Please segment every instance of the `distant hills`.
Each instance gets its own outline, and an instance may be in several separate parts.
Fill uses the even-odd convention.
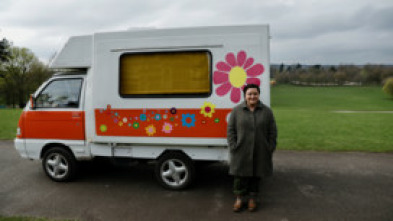
[[[362,68],[365,66],[378,66],[389,67],[393,67],[393,63],[392,65],[380,64],[366,64],[362,65],[346,64],[332,65],[328,65],[314,64],[316,65],[303,64],[297,63],[299,64],[285,64],[281,63],[281,64],[273,63],[269,65],[271,66],[270,67],[275,69],[279,69],[282,64],[283,66],[283,67],[285,71],[288,67],[295,68],[300,66],[301,69],[307,69],[312,68],[318,66],[323,69],[327,69],[332,67],[347,66],[353,66],[357,67]]]

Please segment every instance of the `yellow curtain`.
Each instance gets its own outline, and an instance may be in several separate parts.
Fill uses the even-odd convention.
[[[163,53],[128,54],[121,56],[120,67],[120,91],[122,95],[149,95],[153,94],[157,95],[164,94],[199,94],[210,93],[210,56],[208,52],[167,52]]]

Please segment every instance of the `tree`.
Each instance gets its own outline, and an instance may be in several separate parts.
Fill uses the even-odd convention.
[[[337,72],[337,68],[334,66],[330,66],[329,69],[329,71],[334,73]]]
[[[338,72],[334,73],[333,77],[335,81],[339,84],[342,84],[347,80],[347,76],[346,72],[340,71],[336,71]]]
[[[29,94],[33,92],[45,81],[50,77],[52,76],[54,72],[48,68],[49,67],[45,65],[40,62],[34,62],[31,67],[30,71],[27,74],[27,79],[29,83],[27,86],[27,90],[29,93]]]
[[[4,62],[8,60],[10,53],[10,44],[7,39],[3,38],[4,39],[0,41],[0,62]]]
[[[282,62],[279,67],[279,71],[281,74],[284,70],[284,65]]]
[[[344,80],[347,81],[363,82],[364,84],[364,80],[366,75],[362,70],[360,67],[353,65],[341,65],[337,67],[337,72],[345,73],[346,76]]]
[[[316,70],[321,70],[322,69],[322,65],[318,64],[315,65],[314,64],[312,68]]]
[[[367,65],[363,68],[366,74],[366,82],[374,84],[381,84],[382,80],[382,73],[383,67],[379,65]]]
[[[29,49],[25,48],[11,47],[10,53],[9,57],[7,61],[2,63],[0,69],[0,76],[1,80],[0,89],[1,95],[4,96],[3,100],[9,105],[23,107],[28,99],[30,93],[44,80],[51,75],[51,74],[47,67],[41,63],[38,59]]]
[[[385,83],[383,87],[383,91],[387,94],[393,97],[393,78],[388,78]]]

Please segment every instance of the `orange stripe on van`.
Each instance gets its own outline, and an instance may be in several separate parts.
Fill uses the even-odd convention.
[[[120,136],[143,137],[170,137],[193,138],[199,137],[202,138],[225,138],[226,136],[228,114],[230,113],[231,109],[216,109],[208,107],[204,110],[198,109],[177,109],[173,108],[169,109],[111,109],[108,104],[108,108],[102,109],[95,109],[96,127],[96,132],[98,136]]]

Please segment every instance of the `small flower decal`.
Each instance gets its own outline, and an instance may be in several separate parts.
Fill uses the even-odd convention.
[[[161,120],[161,115],[159,114],[155,114],[154,119],[157,121]]]
[[[206,117],[207,117],[211,118],[214,112],[215,112],[214,107],[215,109],[215,105],[209,102],[204,102],[204,104],[201,108],[201,109],[200,113],[204,115]]]
[[[147,117],[146,114],[140,114],[140,117],[139,117],[141,121],[146,121]]]
[[[167,133],[168,134],[172,132],[173,128],[172,124],[165,122],[162,128],[162,132]]]
[[[188,127],[188,128],[196,126],[195,125],[195,120],[196,122],[195,115],[196,114],[182,114],[182,120],[181,118],[182,124],[182,126]]]
[[[102,132],[106,132],[107,130],[107,126],[103,124],[103,125],[100,126],[101,133]]]
[[[170,109],[170,113],[173,115],[177,113],[177,109],[174,107],[173,107]]]
[[[138,129],[139,127],[139,123],[138,122],[134,122],[132,125],[134,129]]]
[[[145,128],[146,132],[148,135],[148,136],[152,136],[156,133],[156,129],[154,125],[149,125],[149,126]]]
[[[217,123],[221,122],[220,121],[220,119],[219,118],[215,118],[214,122]]]
[[[216,64],[217,71],[214,72],[213,80],[214,84],[220,85],[216,90],[216,94],[219,96],[224,96],[231,91],[230,98],[232,102],[237,103],[241,100],[241,89],[247,84],[255,84],[260,85],[260,79],[256,77],[260,75],[264,72],[264,66],[258,63],[253,65],[254,61],[252,57],[247,58],[247,52],[241,51],[238,52],[236,58],[234,53],[228,53],[225,58],[225,61],[221,61]]]

